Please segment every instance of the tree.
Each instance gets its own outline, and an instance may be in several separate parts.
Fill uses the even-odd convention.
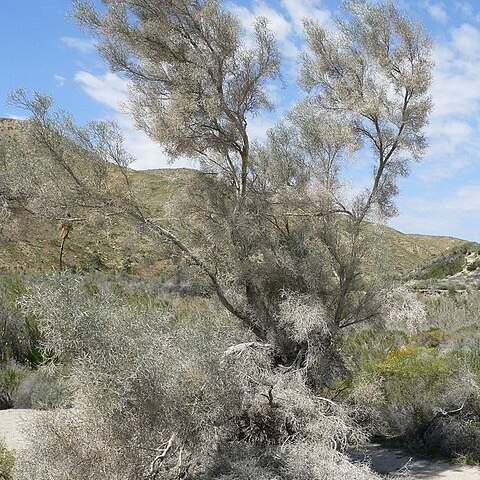
[[[250,142],[247,126],[250,117],[271,106],[266,93],[268,82],[278,75],[280,56],[264,20],[257,21],[253,47],[248,49],[237,19],[214,0],[105,0],[102,14],[85,2],[76,2],[76,17],[99,37],[99,49],[112,67],[128,76],[132,87],[131,111],[138,124],[174,156],[186,155],[197,160],[203,168],[167,212],[165,223],[150,218],[138,199],[118,132],[112,125],[95,122],[82,129],[63,113],[52,113],[50,98],[16,93],[14,100],[33,114],[26,124],[22,148],[7,152],[7,174],[16,178],[15,191],[25,192],[29,208],[43,210],[57,220],[82,221],[92,214],[126,217],[157,238],[174,246],[189,264],[207,277],[221,303],[244,328],[207,313],[207,323],[197,317],[179,324],[177,330],[157,311],[137,312],[112,295],[87,296],[77,282],[50,289],[31,299],[30,311],[38,314],[48,345],[74,367],[71,379],[78,394],[74,408],[45,420],[39,434],[43,441],[20,456],[19,463],[23,478],[62,477],[67,467],[72,477],[140,478],[373,478],[368,471],[351,465],[340,453],[358,432],[342,407],[320,392],[343,365],[337,348],[345,328],[377,318],[382,290],[366,269],[375,229],[370,222],[392,215],[398,177],[406,173],[409,162],[420,158],[424,142],[421,132],[429,110],[429,42],[419,26],[408,21],[390,4],[350,3],[335,32],[326,32],[313,22],[305,24],[309,51],[303,57],[301,80],[307,94],[270,133],[264,145]],[[345,180],[356,152],[374,166],[371,186],[352,198]],[[27,175],[12,175],[22,164]]]
[[[99,37],[99,50],[114,70],[123,72],[131,81],[131,111],[139,126],[164,146],[173,157],[186,155],[199,161],[203,169],[187,195],[179,199],[167,226],[149,219],[127,190],[118,189],[118,181],[109,182],[109,160],[118,165],[128,186],[125,153],[114,131],[114,147],[106,128],[96,123],[91,131],[76,129],[70,121],[48,114],[48,101],[39,97],[32,101],[20,94],[16,101],[33,111],[31,136],[55,165],[54,181],[59,171],[68,178],[70,202],[73,206],[129,216],[155,235],[173,244],[192,265],[208,277],[222,305],[256,335],[259,341],[273,345],[276,361],[287,369],[306,368],[312,386],[327,385],[334,364],[338,363],[337,342],[342,329],[377,317],[380,291],[365,274],[365,258],[371,248],[372,228],[366,221],[391,216],[399,176],[407,174],[409,162],[420,158],[426,142],[421,132],[429,113],[430,42],[419,24],[412,23],[390,3],[370,5],[359,0],[347,3],[346,15],[337,21],[336,31],[328,32],[312,22],[305,23],[308,52],[302,56],[301,82],[307,95],[269,135],[266,145],[251,145],[247,127],[249,118],[272,106],[266,92],[267,83],[278,76],[280,56],[264,19],[257,20],[253,47],[248,49],[237,19],[214,0],[106,0],[103,15],[86,2],[76,2],[76,17]],[[359,150],[364,155],[370,145],[369,159],[374,170],[371,186],[352,199],[344,182],[350,156]],[[96,175],[87,175],[76,159],[86,158],[100,169]]]
[[[388,217],[396,213],[391,199],[398,193],[397,182],[398,177],[407,175],[409,161],[421,159],[426,144],[422,129],[426,125],[431,106],[428,90],[430,85],[432,64],[430,56],[431,42],[420,23],[411,21],[400,13],[391,2],[372,6],[361,0],[352,0],[347,3],[348,19],[337,21],[338,34],[331,34],[312,22],[306,24],[306,35],[310,53],[303,55],[303,65],[300,81],[307,92],[311,94],[320,111],[333,111],[346,118],[353,127],[359,139],[371,146],[374,163],[373,183],[370,188],[357,198],[353,217],[360,222],[369,216],[376,207],[381,216]]]

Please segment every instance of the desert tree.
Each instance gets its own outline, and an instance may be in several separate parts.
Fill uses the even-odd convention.
[[[104,1],[102,14],[87,2],[76,2],[76,17],[98,37],[99,50],[114,70],[125,73],[131,84],[130,110],[138,125],[165,147],[172,157],[187,156],[197,160],[203,167],[187,192],[177,198],[167,224],[152,220],[118,180],[130,181],[118,135],[99,123],[81,130],[61,114],[49,114],[49,100],[39,96],[30,100],[20,91],[15,100],[33,112],[30,137],[56,167],[47,171],[54,183],[66,176],[69,193],[63,203],[109,214],[126,214],[158,238],[173,244],[190,264],[206,275],[224,307],[256,335],[258,341],[273,345],[276,361],[290,369],[306,367],[312,382],[322,385],[336,356],[336,341],[343,328],[373,319],[379,310],[377,290],[367,284],[364,270],[365,258],[371,246],[371,233],[366,221],[391,216],[399,176],[407,174],[409,162],[420,158],[426,142],[421,132],[429,114],[430,42],[420,25],[407,19],[390,3],[372,5],[357,1],[348,3],[333,32],[307,21],[305,28],[308,50],[303,56],[300,80],[307,95],[270,134],[265,145],[250,145],[248,119],[273,106],[267,96],[268,82],[278,77],[280,58],[275,41],[264,19],[257,20],[253,37],[248,43],[237,18],[215,1],[171,0]],[[370,160],[373,171],[372,185],[352,198],[345,186],[349,163],[355,151]],[[120,176],[109,175],[111,161],[120,167]],[[98,169],[92,175],[88,161]]]
[[[265,145],[250,144],[248,120],[270,106],[266,84],[278,75],[279,53],[263,19],[257,22],[251,49],[235,17],[214,1],[174,0],[105,1],[101,13],[86,2],[76,3],[76,16],[98,36],[100,50],[112,67],[129,77],[131,88],[130,109],[139,126],[164,146],[173,157],[190,156],[203,166],[188,188],[166,208],[168,222],[153,220],[136,200],[120,142],[113,151],[109,134],[94,143],[96,128],[85,134],[58,114],[51,115],[47,98],[16,95],[17,102],[33,112],[25,142],[39,149],[40,170],[52,162],[51,185],[61,184],[55,208],[67,209],[75,219],[93,212],[128,216],[157,238],[176,246],[190,265],[207,276],[222,305],[252,332],[223,320],[220,326],[206,325],[197,317],[172,332],[169,319],[155,313],[144,315],[113,303],[120,300],[107,297],[88,298],[75,287],[55,288],[27,301],[45,327],[45,337],[75,368],[71,379],[78,394],[74,410],[54,415],[41,429],[42,447],[34,446],[19,461],[27,463],[22,478],[61,478],[67,465],[73,478],[100,475],[112,478],[376,478],[367,471],[360,472],[340,455],[355,431],[342,408],[320,392],[338,362],[337,343],[343,329],[376,317],[379,301],[376,288],[369,285],[363,268],[371,242],[367,221],[391,215],[397,177],[406,173],[409,160],[420,158],[423,141],[420,131],[428,114],[429,42],[419,27],[405,19],[391,4],[350,3],[334,34],[308,22],[306,29],[309,51],[304,57],[301,78],[307,95],[268,135]],[[374,170],[371,187],[352,199],[346,187],[346,174],[355,152],[369,157]],[[374,37],[389,38],[388,49],[379,48]],[[98,173],[89,176],[88,162],[98,165]],[[364,81],[357,82],[361,64],[365,66]],[[78,308],[71,308],[66,299],[78,299]],[[402,97],[403,86],[414,91]],[[46,203],[49,191],[37,201]]]
[[[184,215],[182,234],[187,230],[197,255],[214,275],[215,288],[225,304],[263,341],[275,344],[278,360],[291,366],[314,365],[316,356],[307,353],[326,351],[335,356],[335,336],[345,327],[373,319],[378,312],[378,292],[366,283],[363,267],[372,239],[366,222],[392,216],[399,177],[407,175],[409,163],[420,159],[426,144],[422,131],[429,113],[430,55],[431,42],[420,24],[409,20],[390,3],[371,5],[362,1],[348,2],[333,31],[327,31],[310,21],[304,24],[308,50],[302,57],[300,81],[307,95],[269,135],[266,145],[249,147],[247,117],[270,105],[261,89],[266,79],[276,76],[279,56],[262,20],[257,23],[255,53],[245,53],[231,33],[239,31],[232,15],[223,12],[217,2],[106,2],[106,11],[102,16],[84,2],[77,3],[77,17],[100,37],[100,51],[114,69],[124,72],[132,81],[132,111],[139,125],[166,147],[173,156],[186,155],[198,159],[212,175],[202,175],[187,196],[179,199]],[[373,172],[372,183],[352,199],[344,186],[350,158],[356,150],[369,161]],[[281,306],[298,304],[300,299],[319,313],[315,322],[297,327],[297,335],[291,332],[292,317],[301,322],[306,317]],[[227,49],[236,43],[238,50]],[[172,211],[178,214],[178,204]]]
[[[281,198],[286,200],[276,217],[282,219],[291,231],[293,217],[310,223],[307,230],[320,240],[324,253],[317,268],[312,264],[309,268],[318,271],[327,269],[328,282],[322,282],[322,289],[309,291],[327,307],[328,333],[334,339],[340,329],[372,319],[379,313],[378,287],[372,289],[365,283],[364,264],[373,246],[369,221],[386,219],[395,214],[394,198],[398,191],[398,178],[408,175],[409,163],[420,160],[426,145],[422,129],[426,124],[431,105],[428,93],[432,65],[430,57],[431,41],[424,32],[421,24],[410,20],[397,10],[393,3],[369,4],[363,1],[346,2],[345,16],[337,20],[335,30],[328,31],[313,22],[305,22],[305,30],[308,49],[302,56],[300,82],[307,94],[306,98],[292,110],[285,122],[270,133],[264,162],[281,168],[287,190]],[[356,195],[349,194],[347,181],[349,153],[357,151],[364,161],[369,160],[373,172],[371,184]]]
[[[101,16],[88,2],[76,2],[76,17],[99,37],[99,50],[114,70],[124,72],[132,85],[131,111],[138,124],[153,138],[163,144],[173,157],[186,156],[196,159],[210,171],[215,170],[231,187],[233,205],[228,218],[230,235],[229,242],[237,252],[238,265],[247,259],[243,246],[245,233],[241,225],[246,212],[251,154],[250,138],[247,128],[249,119],[272,106],[267,94],[267,83],[279,75],[280,57],[273,35],[268,29],[265,19],[257,19],[251,47],[247,46],[246,38],[238,19],[215,1],[180,1],[147,1],[105,2],[106,11]],[[248,313],[228,299],[214,266],[207,264],[183,242],[160,226],[146,223],[161,236],[170,240],[207,274],[224,306],[242,320],[261,337],[266,337],[261,327]],[[254,291],[247,277],[245,289]]]

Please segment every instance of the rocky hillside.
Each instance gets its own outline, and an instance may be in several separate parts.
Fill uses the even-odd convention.
[[[137,235],[129,236],[127,230],[120,220],[112,219],[108,226],[87,226],[80,223],[75,225],[65,245],[64,262],[67,267],[78,269],[115,269],[143,275],[157,275],[166,270],[168,263],[165,259],[168,254],[146,238],[139,239]],[[0,233],[0,269],[12,269],[26,271],[47,271],[57,269],[60,243],[56,224],[23,211],[17,211],[12,221]],[[408,235],[386,227],[380,227],[384,245],[381,253],[387,267],[398,274],[403,274],[466,243],[456,238],[415,235]],[[161,170],[132,171],[132,179],[141,193],[143,202],[148,208],[152,216],[161,217],[164,205],[174,195],[181,191],[196,174],[195,170],[181,169],[159,169]],[[0,119],[0,149],[8,143],[16,142],[20,121],[11,119]]]
[[[422,265],[433,261],[440,256],[456,248],[460,248],[467,243],[465,240],[446,236],[435,236],[411,234],[405,234],[394,229],[383,226],[384,252],[385,258],[396,273],[403,275],[408,273]]]
[[[422,263],[410,272],[406,277],[410,285],[419,289],[425,288],[432,289],[451,289],[462,290],[468,287],[480,288],[480,244],[472,242],[464,242],[463,244],[454,246],[441,254],[429,260]]]

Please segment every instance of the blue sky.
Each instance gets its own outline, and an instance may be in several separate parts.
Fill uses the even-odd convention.
[[[397,203],[400,213],[389,225],[405,232],[455,236],[480,242],[480,2],[476,0],[397,0],[396,4],[412,16],[421,19],[436,42],[434,57],[436,64],[432,89],[434,108],[427,131],[430,146],[424,160],[413,168],[409,178],[401,182]],[[94,43],[68,16],[71,6],[70,0],[3,0],[0,4],[0,63],[3,67],[0,76],[0,116],[16,116],[22,114],[5,105],[7,94],[19,87],[53,94],[58,106],[70,110],[80,123],[93,119],[108,118],[116,120],[125,132],[126,146],[137,159],[136,169],[167,167],[167,159],[161,149],[140,132],[136,131],[120,105],[126,100],[127,84],[123,79],[112,73],[95,52]],[[277,107],[276,113],[252,120],[250,127],[251,134],[260,138],[301,94],[295,84],[296,56],[302,47],[301,22],[303,17],[315,18],[327,27],[341,4],[336,0],[237,0],[224,3],[236,13],[248,31],[256,14],[267,16],[278,37],[284,57],[284,75],[288,88],[271,87]],[[185,161],[173,166],[187,166]]]

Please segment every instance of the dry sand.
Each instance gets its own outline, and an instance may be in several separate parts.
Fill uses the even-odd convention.
[[[25,443],[26,434],[25,430],[28,429],[28,424],[40,413],[35,410],[9,409],[11,410],[0,410],[0,438],[6,442],[7,446],[18,451],[24,447]]]
[[[460,465],[455,465],[442,460],[434,460],[417,456],[410,455],[404,451],[392,448],[387,448],[376,444],[372,444],[359,451],[350,454],[351,458],[357,461],[364,461],[371,464],[374,470],[383,474],[389,474],[388,478],[400,478],[408,472],[410,478],[422,480],[480,480],[480,468]]]

